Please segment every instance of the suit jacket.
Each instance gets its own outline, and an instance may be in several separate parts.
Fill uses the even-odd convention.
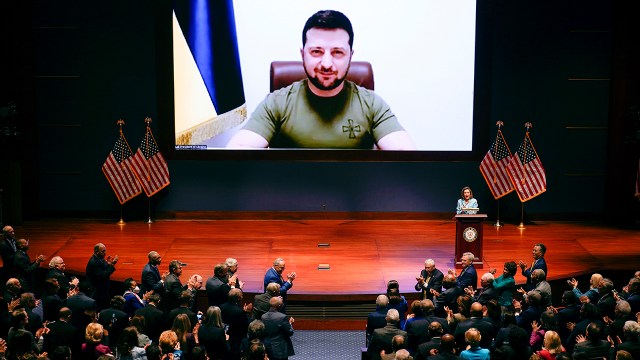
[[[14,267],[13,262],[14,255],[16,251],[15,243],[15,239],[11,240],[5,238],[0,244],[0,255],[2,259],[3,265],[3,271],[5,280],[14,276]]]
[[[171,327],[172,326],[175,319],[179,314],[186,314],[188,317],[190,321],[192,329],[198,322],[197,315],[187,307],[180,306],[180,307],[174,309],[169,313],[168,318],[168,323]]]
[[[295,355],[293,344],[291,340],[294,331],[286,315],[275,310],[275,309],[271,309],[260,318],[265,325],[265,338],[264,342],[267,349],[268,354],[274,358],[283,359]]]
[[[450,360],[461,359],[460,357],[450,352],[442,352],[437,355],[428,357],[427,359],[430,360]]]
[[[63,272],[57,269],[53,268],[46,273],[45,279],[53,278],[57,279],[60,287],[58,294],[62,300],[66,299],[68,295],[70,287],[69,281]]]
[[[522,270],[522,275],[526,277],[527,281],[523,288],[527,291],[532,290],[535,286],[531,279],[531,274],[533,270],[540,269],[544,271],[548,277],[547,267],[546,262],[544,258],[540,258],[527,268]]]
[[[269,311],[270,307],[269,302],[272,297],[269,293],[262,293],[264,294],[259,294],[254,297],[253,310],[253,319],[260,320],[263,314]]]
[[[180,305],[179,299],[184,288],[184,287],[180,281],[179,277],[174,274],[170,274],[166,276],[164,286],[164,293],[162,297],[162,302],[164,310],[167,314],[172,310],[176,308]]]
[[[437,349],[439,353],[440,351],[441,337],[433,337],[430,341],[420,344],[416,350],[414,358],[417,360],[424,360],[428,358],[432,349]]]
[[[199,329],[198,334],[198,338],[201,345],[205,347],[207,354],[211,360],[225,359],[229,351],[229,346],[227,342],[225,333],[223,328],[219,328],[214,326],[207,326],[203,324]]]
[[[474,289],[477,287],[477,274],[476,270],[473,265],[469,265],[464,269],[462,271],[457,277],[456,282],[459,287],[463,289],[471,285]]]
[[[161,275],[157,267],[148,263],[143,267],[141,278],[140,289],[140,296],[149,291],[153,290],[157,294],[162,295],[164,289],[164,285],[161,279]]]
[[[227,333],[229,336],[229,341],[230,349],[232,354],[239,354],[241,340],[246,337],[249,323],[249,319],[240,305],[230,302],[226,302],[220,307],[222,315],[222,321],[229,326]]]
[[[39,266],[39,262],[32,262],[29,256],[24,250],[19,250],[15,252],[13,259],[14,261],[14,267],[15,277],[20,280],[21,285],[24,292],[33,292],[35,280],[35,271]]]
[[[469,319],[462,322],[457,325],[454,336],[455,336],[456,344],[458,349],[458,353],[466,348],[465,336],[465,332],[471,328],[475,328],[480,331],[481,336],[480,347],[487,349],[490,347],[492,341],[495,336],[495,330],[492,324],[486,321],[481,318],[475,318],[473,317]]]
[[[55,294],[46,296],[42,301],[42,305],[44,318],[42,318],[46,321],[54,321],[59,318],[59,311],[63,306],[63,302],[60,298],[57,293]]]
[[[166,324],[166,318],[164,312],[152,304],[147,304],[144,308],[138,309],[135,313],[135,315],[142,315],[145,319],[145,333],[154,343],[158,343],[159,337],[162,331],[166,330],[168,328]]]
[[[86,322],[84,312],[88,310],[99,310],[95,300],[91,298],[83,293],[80,292],[76,294],[65,299],[64,306],[68,307],[71,311],[71,319],[70,324],[76,327],[76,328],[84,333]]]
[[[640,359],[640,341],[636,340],[632,341],[627,340],[618,345],[618,350],[624,350],[629,352],[633,357],[633,359]]]
[[[401,335],[407,338],[407,332],[399,329],[395,324],[388,323],[385,327],[378,329],[374,330],[370,343],[367,349],[367,353],[371,358],[373,360],[381,360],[380,352],[383,350],[387,353],[393,353],[392,345],[392,341],[393,337],[397,335]]]
[[[107,330],[109,334],[108,338],[109,342],[108,345],[111,347],[115,347],[117,344],[120,335],[125,328],[129,326],[129,316],[123,311],[118,309],[110,308],[101,311],[98,318],[98,322]]]
[[[423,295],[422,298],[432,300],[433,296],[429,290],[434,289],[440,293],[442,290],[442,283],[444,275],[440,270],[434,269],[430,277],[424,269],[423,269],[420,274],[425,280],[424,284],[416,283],[415,288],[416,291],[421,291]],[[428,279],[430,281],[425,281]]]
[[[48,324],[49,332],[43,335],[44,339],[43,351],[53,354],[54,350],[59,346],[68,346],[71,348],[74,357],[78,354],[82,343],[82,339],[79,335],[79,331],[72,325],[60,320],[56,320]]]
[[[220,278],[216,276],[213,276],[206,280],[206,291],[209,303],[209,306],[215,306],[220,307],[223,303],[227,302],[229,292],[231,288],[228,283],[224,278]]]
[[[431,321],[424,318],[420,318],[413,321],[406,323],[405,330],[407,333],[408,342],[407,340],[407,349],[413,354],[418,347],[419,344],[429,341],[430,337],[428,331],[428,327]]]
[[[115,271],[115,267],[107,263],[105,260],[93,255],[89,260],[86,267],[86,275],[93,288],[92,294],[90,294],[91,298],[95,299],[99,310],[107,308],[111,298],[109,289],[110,287],[110,275]]]
[[[582,359],[605,358],[609,359],[610,346],[609,342],[605,340],[601,340],[595,343],[593,343],[589,340],[581,343],[576,344],[573,353],[573,358],[578,359],[578,358]],[[578,353],[582,355],[582,357],[579,357]]]
[[[452,287],[440,293],[440,295],[436,298],[435,303],[435,309],[434,314],[439,317],[446,317],[446,313],[444,309],[445,306],[449,307],[455,314],[458,310],[457,301],[458,296],[462,295],[463,291],[460,287],[456,286],[452,286]]]
[[[498,293],[496,289],[491,285],[488,287],[483,287],[478,290],[473,300],[474,302],[478,302],[482,304],[482,305],[486,305],[489,301],[489,300],[496,299],[496,301],[498,297]]]
[[[608,316],[611,318],[615,317],[614,309],[615,311],[616,301],[612,293],[607,293],[602,296],[596,305],[597,310],[596,315],[599,319],[603,318],[604,316]]]
[[[280,275],[276,271],[273,267],[266,271],[263,283],[265,291],[268,284],[272,282],[278,283],[280,286],[280,294],[283,298],[283,300],[286,300],[287,291],[294,285],[288,281],[284,281]]]

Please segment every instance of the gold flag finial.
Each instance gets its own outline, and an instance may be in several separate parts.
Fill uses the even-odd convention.
[[[498,121],[497,120],[496,125],[498,128],[499,130],[503,125],[504,127],[504,125],[503,121]]]
[[[148,127],[152,121],[152,119],[150,117],[146,117],[144,120],[144,121],[147,125]]]
[[[532,123],[530,122],[526,122],[524,126],[525,126],[527,133],[531,127],[532,129]]]

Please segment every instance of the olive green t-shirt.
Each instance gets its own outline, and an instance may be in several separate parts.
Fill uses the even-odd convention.
[[[319,97],[311,92],[305,79],[269,94],[258,106],[243,128],[256,133],[267,139],[270,148],[325,148],[348,149],[371,149],[378,140],[390,133],[404,130],[386,103],[372,91],[356,85],[352,82],[345,81],[345,86],[339,94],[333,97]]]

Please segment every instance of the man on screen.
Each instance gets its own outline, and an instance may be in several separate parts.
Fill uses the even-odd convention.
[[[349,69],[353,52],[353,30],[350,20],[342,13],[332,10],[324,10],[312,15],[307,21],[302,32],[303,46],[301,53],[307,78],[270,94],[260,103],[243,128],[228,143],[227,148],[323,148],[346,149],[371,149],[375,146],[382,150],[415,150],[415,145],[386,103],[373,92],[345,80]]]

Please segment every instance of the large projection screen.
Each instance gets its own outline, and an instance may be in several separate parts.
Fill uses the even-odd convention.
[[[161,51],[162,56],[170,55],[171,59],[161,59],[160,64],[169,62],[171,75],[170,106],[163,107],[164,114],[173,120],[172,142],[176,153],[220,153],[213,158],[270,158],[259,153],[279,153],[275,158],[338,160],[390,160],[467,159],[479,151],[478,145],[488,143],[480,134],[478,121],[484,121],[486,96],[477,96],[484,86],[479,80],[483,66],[478,66],[476,1],[410,0],[392,3],[380,0],[323,1],[275,0],[248,1],[233,1],[242,84],[245,102],[241,111],[237,111],[216,131],[184,146],[177,145],[177,134],[184,129],[219,117],[200,78],[181,29],[186,27],[171,9],[171,24],[164,25],[171,28],[171,51]],[[417,150],[391,156],[380,155],[386,151],[374,150],[282,149],[232,150],[226,148],[227,142],[240,128],[269,92],[269,68],[272,61],[301,61],[301,30],[310,15],[323,9],[335,9],[350,17],[354,30],[353,61],[369,61],[373,68],[376,93],[386,101],[416,145]]]

